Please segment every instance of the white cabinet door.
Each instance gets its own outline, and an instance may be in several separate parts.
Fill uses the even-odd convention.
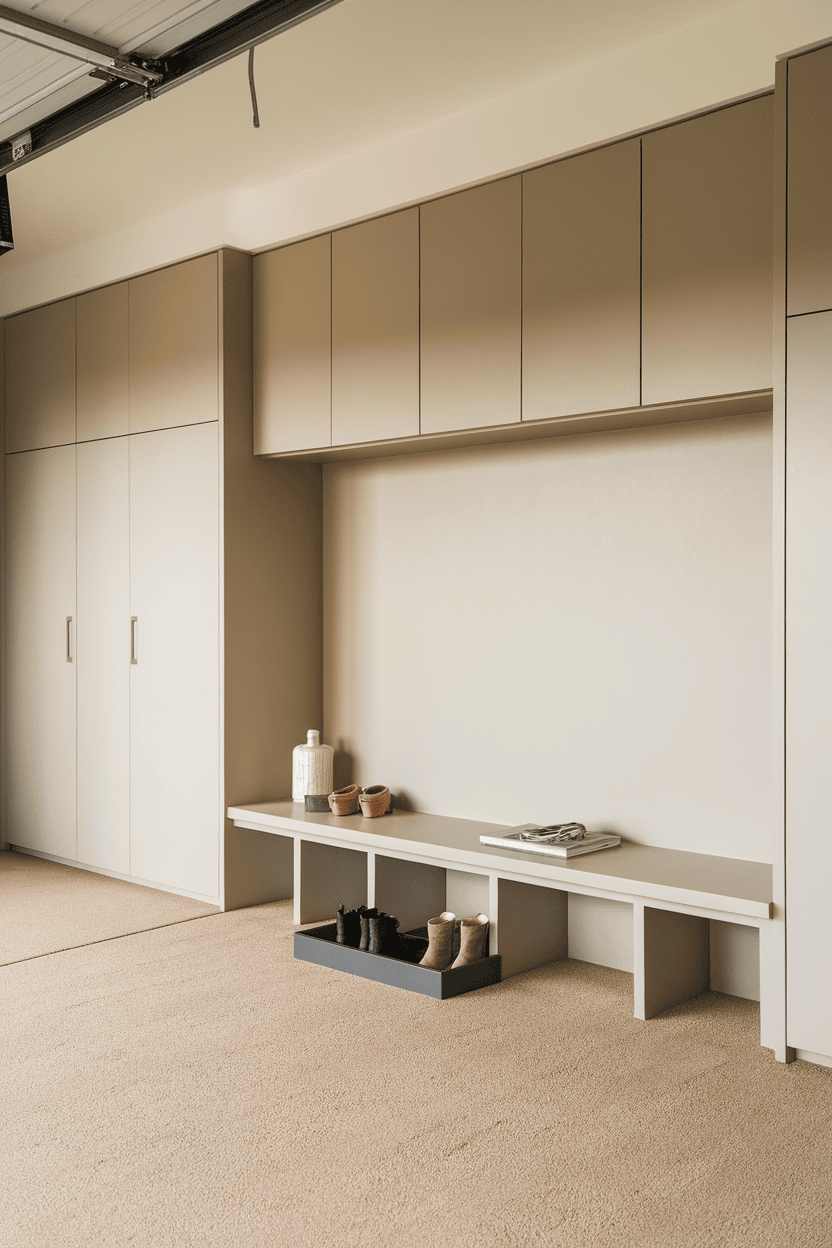
[[[786,899],[788,1011],[787,1042],[791,1047],[832,1057],[832,986],[829,974],[829,954],[832,943],[832,912],[829,901],[832,884],[832,774],[829,761],[832,750],[832,648],[829,641],[832,605],[832,311],[792,317],[788,320],[787,453],[786,489],[787,507],[786,791],[787,795]]]
[[[74,661],[75,579],[75,445],[68,445],[6,456],[6,494],[7,748],[8,785],[6,835],[9,843],[71,860],[76,859],[76,665]]]
[[[129,875],[129,661],[130,655],[128,438],[119,437],[79,444],[77,448],[77,722],[78,744],[77,782],[78,862]]]
[[[218,425],[211,423],[130,436],[130,615],[135,618],[135,663],[131,664],[131,876],[211,898],[219,896],[219,534]]]

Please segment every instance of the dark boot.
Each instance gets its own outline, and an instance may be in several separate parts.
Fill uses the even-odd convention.
[[[336,943],[349,945],[355,947],[359,945],[361,931],[359,911],[355,910],[344,910],[344,902],[339,902],[336,913]]]
[[[394,916],[383,912],[369,919],[370,935],[368,950],[369,952],[393,957],[397,956],[399,949],[398,919]]]
[[[370,932],[369,924],[371,917],[378,917],[378,909],[374,907],[368,909],[362,905],[358,911],[360,923],[360,937],[358,948],[362,950],[369,950]]]

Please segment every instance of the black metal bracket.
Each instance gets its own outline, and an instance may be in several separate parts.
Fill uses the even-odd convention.
[[[105,85],[90,95],[28,127],[32,136],[32,151],[17,161],[12,160],[12,141],[0,142],[0,176],[7,173],[153,98],[341,2],[341,0],[260,0],[228,20],[186,42],[166,55],[163,62],[139,61],[163,73],[162,81],[146,87],[120,80],[95,70],[90,76],[106,78]]]

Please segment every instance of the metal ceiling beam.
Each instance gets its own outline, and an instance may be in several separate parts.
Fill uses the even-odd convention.
[[[0,34],[15,38],[81,62],[105,73],[107,77],[130,82],[151,88],[162,81],[163,75],[148,62],[134,61],[121,56],[118,49],[70,30],[57,27],[30,15],[0,5]]]
[[[168,53],[161,62],[146,62],[147,66],[159,73],[159,81],[152,84],[152,94],[160,94],[200,74],[341,2],[341,0],[262,0]],[[28,127],[32,137],[32,151],[21,159],[13,161],[11,141],[0,143],[0,177],[144,102],[148,95],[148,85],[145,79],[141,85],[122,78],[118,81],[111,81],[91,95]],[[117,80],[119,71],[97,68],[93,73]],[[11,13],[17,21],[22,14],[0,6],[0,22]],[[126,62],[133,68],[137,67],[134,62]]]

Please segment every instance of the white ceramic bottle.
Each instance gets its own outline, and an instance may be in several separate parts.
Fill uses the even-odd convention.
[[[293,751],[292,782],[292,802],[303,802],[307,795],[328,795],[333,789],[333,765],[334,751],[332,746],[320,744],[320,730],[307,730],[307,743],[296,746]]]

